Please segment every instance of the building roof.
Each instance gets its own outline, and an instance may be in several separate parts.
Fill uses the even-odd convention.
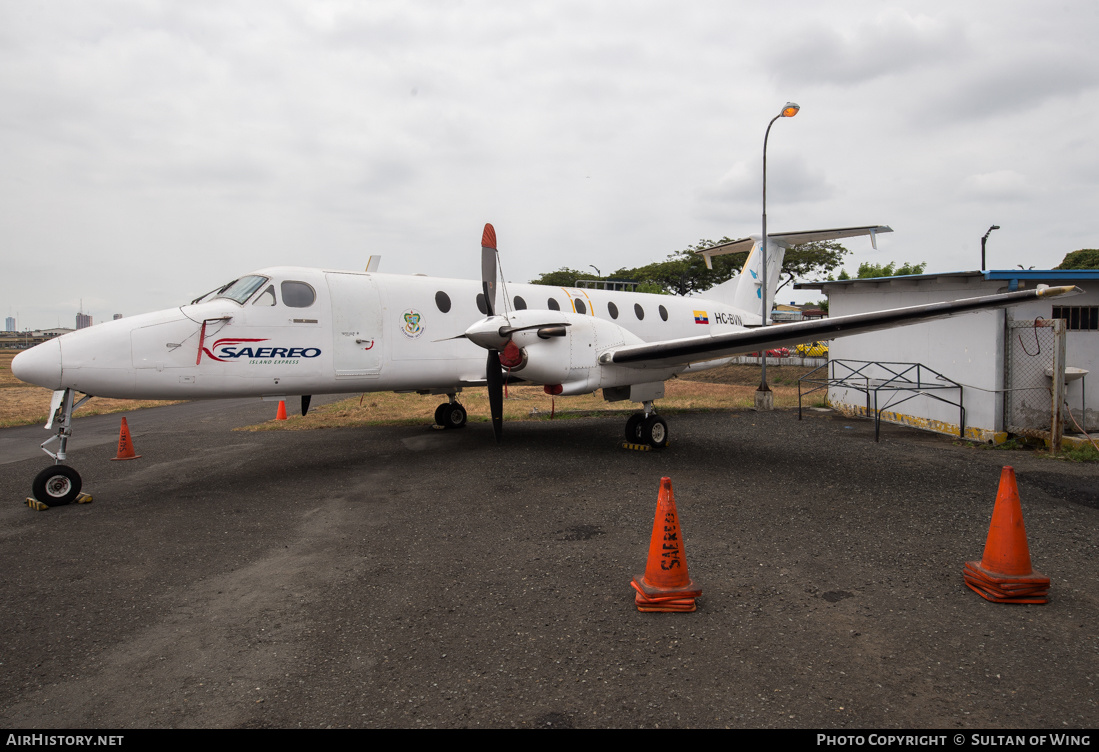
[[[832,280],[795,283],[795,289],[824,290],[847,286],[869,283],[878,283],[891,280],[930,280],[950,278],[983,278],[987,280],[1009,280],[1009,289],[1017,289],[1020,281],[1032,281],[1038,283],[1045,283],[1053,280],[1064,281],[1099,280],[1099,269],[1075,270],[1026,270],[1017,269],[1011,270],[970,271],[869,278],[856,278],[845,280]]]

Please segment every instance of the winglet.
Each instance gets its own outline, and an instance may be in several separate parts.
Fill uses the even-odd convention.
[[[486,223],[484,229],[481,244],[482,248],[488,248],[493,250],[497,250],[497,243],[496,234],[494,228],[490,223]]]

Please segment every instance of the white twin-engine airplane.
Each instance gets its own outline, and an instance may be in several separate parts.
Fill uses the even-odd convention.
[[[486,225],[482,237],[482,281],[375,273],[374,258],[363,273],[292,267],[267,268],[236,279],[187,305],[100,324],[50,340],[18,355],[11,364],[15,377],[55,391],[49,423],[57,432],[41,446],[56,462],[35,478],[34,496],[48,505],[69,503],[80,492],[80,474],[63,464],[74,408],[90,398],[180,399],[300,396],[303,415],[313,394],[390,391],[448,395],[435,414],[436,423],[447,428],[464,427],[467,415],[456,396],[466,387],[487,387],[494,435],[500,441],[504,380],[541,384],[549,395],[582,395],[601,389],[607,401],[631,400],[644,406],[626,424],[626,439],[663,448],[669,429],[652,404],[664,395],[664,381],[678,374],[723,365],[733,355],[864,332],[1071,292],[1075,287],[1046,288],[864,314],[763,327],[760,288],[763,273],[759,238],[748,238],[703,251],[706,256],[752,249],[741,274],[696,298],[510,283],[497,295],[498,257],[494,227]],[[892,231],[885,225],[769,235],[767,290],[775,290],[786,247],[806,242]],[[58,440],[56,454],[45,447]],[[77,391],[87,395],[73,404]]]

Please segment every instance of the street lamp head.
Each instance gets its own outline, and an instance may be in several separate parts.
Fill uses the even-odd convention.
[[[800,109],[800,106],[795,103],[787,102],[787,103],[781,112],[781,117],[792,117],[796,115]]]

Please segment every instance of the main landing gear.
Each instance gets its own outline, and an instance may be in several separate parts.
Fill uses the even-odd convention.
[[[643,403],[645,410],[630,416],[626,422],[625,435],[628,443],[637,444],[646,444],[654,448],[665,448],[668,443],[668,427],[666,421],[656,414],[652,401]]]
[[[88,394],[74,404],[74,392],[70,389],[55,391],[51,405],[50,419],[46,426],[47,430],[56,424],[56,434],[42,443],[41,448],[55,460],[55,464],[39,473],[32,484],[32,491],[35,499],[51,507],[69,504],[79,496],[82,485],[81,477],[74,468],[61,464],[66,458],[67,442],[72,433],[71,426],[72,414],[75,409],[91,398]],[[58,441],[58,451],[55,453],[46,448],[49,443]]]
[[[445,429],[453,429],[462,428],[466,425],[467,419],[467,413],[464,407],[456,401],[455,395],[449,395],[450,401],[442,404],[436,409],[434,417],[435,423]]]

